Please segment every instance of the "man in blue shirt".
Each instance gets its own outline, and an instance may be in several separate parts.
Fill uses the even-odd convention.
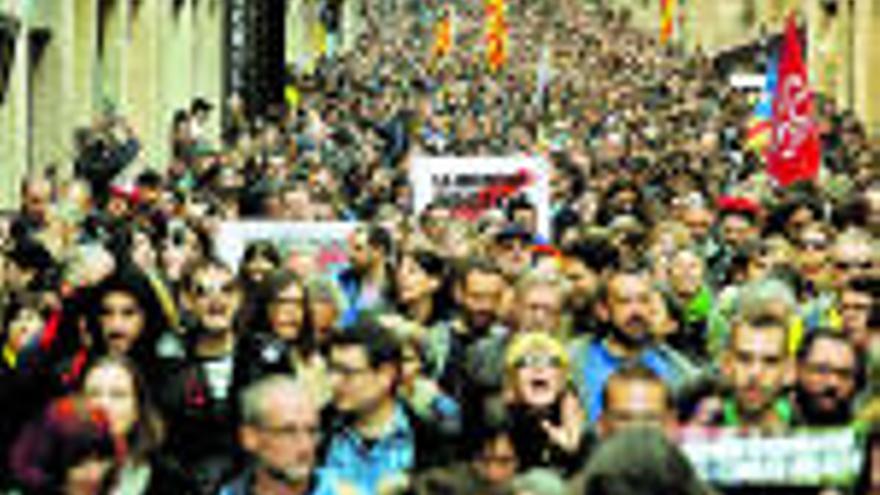
[[[325,432],[329,432],[323,447],[323,465],[366,493],[379,493],[381,488],[405,482],[412,470],[434,463],[424,455],[431,448],[432,458],[448,444],[448,439],[428,437],[432,434],[397,398],[397,386],[400,379],[401,359],[401,345],[391,332],[372,321],[360,320],[350,331],[339,334],[331,343],[328,366],[333,394],[333,404],[324,416]]]
[[[599,418],[604,407],[602,394],[606,381],[614,372],[627,365],[638,363],[654,372],[674,389],[678,387],[692,368],[681,355],[672,349],[656,343],[652,325],[656,293],[652,286],[649,272],[641,267],[623,267],[610,275],[604,288],[605,293],[598,307],[600,315],[606,322],[608,332],[604,337],[588,338],[573,342],[571,352],[573,375],[583,405],[588,414],[589,421],[594,424]]]
[[[368,226],[364,225],[357,228],[351,235],[348,241],[349,254],[351,266],[339,274],[338,282],[347,304],[340,323],[343,328],[347,329],[354,325],[362,312],[380,310],[388,304],[389,298],[391,275],[388,263],[392,248],[392,239],[387,230],[377,225]]]

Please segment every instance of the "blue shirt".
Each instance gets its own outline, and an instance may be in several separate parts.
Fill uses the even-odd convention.
[[[582,381],[579,388],[579,394],[587,412],[590,423],[595,423],[599,418],[604,408],[602,393],[609,377],[629,361],[617,357],[611,354],[604,340],[591,342],[585,350],[586,356],[575,356],[574,362],[579,365],[574,371],[581,374]],[[677,379],[674,367],[670,362],[654,349],[648,348],[631,361],[636,362],[652,370],[662,379],[669,384]]]
[[[327,469],[319,469],[314,472],[311,489],[307,495],[338,495],[342,486],[348,486],[340,479],[339,474]],[[220,488],[217,495],[249,495],[253,493],[254,471],[249,469],[242,474]],[[353,492],[357,495],[363,495],[359,492]]]
[[[409,419],[401,406],[396,404],[391,422],[382,437],[368,442],[352,427],[346,426],[336,429],[330,441],[324,463],[325,467],[338,474],[341,479],[357,487],[367,493],[377,493],[382,481],[406,474],[415,466],[415,434]]]
[[[340,318],[340,326],[344,329],[349,329],[354,326],[362,312],[381,309],[387,305],[381,290],[379,287],[365,286],[355,275],[350,268],[339,273],[336,280],[342,292],[347,304]]]

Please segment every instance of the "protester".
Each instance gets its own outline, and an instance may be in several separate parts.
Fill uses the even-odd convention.
[[[194,494],[198,493],[194,483],[161,451],[165,433],[164,423],[150,396],[147,384],[138,371],[134,362],[122,356],[110,356],[98,360],[84,373],[81,388],[81,392],[88,405],[103,410],[107,415],[111,434],[129,447],[119,461],[115,491],[135,495],[154,495],[167,493]]]
[[[59,493],[66,495],[92,495],[109,494],[116,481],[115,469],[119,466],[127,447],[125,441],[113,436],[111,424],[106,413],[90,406],[80,397],[65,397],[52,401],[41,418],[34,421],[22,431],[11,452],[11,465],[14,476],[25,494]]]
[[[865,422],[877,422],[878,315],[878,149],[856,118],[821,96],[814,116],[822,145],[818,175],[784,187],[767,168],[767,151],[748,142],[754,92],[728,87],[730,54],[686,53],[630,26],[631,13],[613,9],[605,2],[505,0],[506,58],[487,62],[485,2],[458,0],[443,2],[389,2],[365,6],[367,28],[342,50],[350,4],[324,1],[322,18],[334,41],[309,70],[298,64],[287,80],[286,99],[256,113],[245,92],[224,103],[195,98],[169,122],[170,163],[149,163],[135,128],[111,111],[78,131],[73,167],[37,167],[20,185],[22,206],[10,214],[0,256],[1,396],[9,409],[0,436],[14,475],[45,467],[41,456],[9,451],[16,431],[60,395],[81,389],[89,403],[109,408],[110,438],[123,432],[130,450],[117,458],[104,448],[89,480],[155,485],[175,463],[185,470],[181,486],[164,492],[231,493],[338,493],[513,494],[559,493],[560,482],[587,481],[587,493],[705,493],[673,441],[693,460],[725,454],[694,466],[726,493],[718,478],[749,449],[694,449],[684,427],[701,429],[725,442],[769,434],[781,447],[754,466],[785,466],[774,473],[818,472],[823,463],[786,451],[802,428],[848,433]],[[426,157],[465,159],[474,173],[428,178],[447,185],[426,198],[417,184]],[[517,191],[479,171],[489,157],[508,160]],[[451,47],[437,50],[432,24],[451,21]],[[50,424],[27,433],[53,447],[64,442]],[[56,486],[81,458],[74,456],[51,468]],[[244,223],[274,228],[238,237],[227,229]],[[168,437],[142,435],[155,417],[163,418]],[[220,142],[206,119],[213,111],[223,114]],[[763,72],[749,57],[741,69]],[[628,479],[636,467],[648,485]],[[519,162],[541,164],[522,175]],[[492,403],[504,419],[487,418]],[[729,468],[746,479],[751,470]]]
[[[862,381],[862,358],[853,342],[843,335],[826,330],[816,330],[810,334],[802,344],[798,354],[797,375],[794,397],[801,423],[809,425],[835,425],[846,424],[852,420],[854,411],[853,405],[856,393]]]
[[[668,440],[658,430],[636,428],[620,432],[603,444],[594,455],[587,467],[584,495],[657,495],[673,493],[684,495],[711,495],[710,491],[700,482],[687,458]]]
[[[185,354],[164,360],[156,386],[157,401],[166,413],[168,424],[168,451],[184,469],[195,474],[201,491],[213,491],[222,479],[232,471],[239,456],[235,442],[237,384],[234,380],[236,369],[240,364],[235,361],[235,351],[238,343],[237,316],[242,297],[233,272],[220,261],[208,259],[192,267],[184,280],[184,297],[193,316],[193,327],[185,329]]]
[[[320,421],[319,410],[310,391],[290,375],[274,374],[264,376],[243,389],[241,401],[241,423],[239,436],[243,448],[251,458],[250,467],[219,490],[219,495],[271,495],[283,493],[316,495],[344,493],[343,483],[333,478],[329,470],[318,469],[317,451],[320,438]]]

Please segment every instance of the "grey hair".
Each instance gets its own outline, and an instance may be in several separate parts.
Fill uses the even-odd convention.
[[[564,276],[553,270],[546,270],[530,269],[521,275],[517,280],[514,288],[517,298],[521,298],[529,289],[540,286],[551,287],[559,291],[564,306],[570,296],[571,288],[571,284]]]
[[[266,415],[266,399],[270,394],[279,393],[300,397],[306,401],[312,400],[308,391],[301,381],[288,374],[270,374],[248,385],[240,394],[241,420],[243,424],[251,425],[262,423]]]
[[[734,320],[748,320],[768,313],[770,304],[775,303],[783,303],[786,317],[790,317],[797,310],[797,300],[793,288],[784,281],[773,277],[759,280],[746,284],[741,291],[734,316]]]

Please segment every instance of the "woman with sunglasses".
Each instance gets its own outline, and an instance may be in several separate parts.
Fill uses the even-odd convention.
[[[584,412],[570,381],[568,356],[562,343],[550,334],[539,332],[527,332],[516,335],[508,347],[504,357],[505,371],[503,395],[512,424],[512,437],[522,471],[537,467],[553,468],[565,476],[573,474],[579,467],[585,455],[587,445]]]

